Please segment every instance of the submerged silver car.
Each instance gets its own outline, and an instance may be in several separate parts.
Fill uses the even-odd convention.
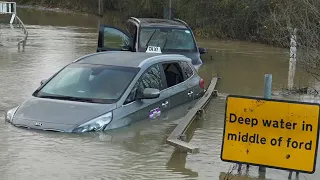
[[[190,59],[182,55],[176,55],[172,54],[168,55],[151,53],[113,52],[101,52],[84,56],[69,64],[53,75],[50,79],[42,81],[40,87],[34,92],[30,98],[25,101],[19,106],[8,111],[5,116],[6,121],[18,127],[43,130],[63,132],[77,132],[104,131],[118,128],[129,125],[140,120],[148,119],[152,120],[160,118],[168,114],[169,110],[187,103],[194,101],[203,96],[204,92],[204,80],[200,77],[192,64]]]

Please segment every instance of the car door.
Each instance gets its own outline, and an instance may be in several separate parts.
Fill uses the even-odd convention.
[[[137,91],[141,93],[146,88],[152,88],[159,89],[160,91],[160,95],[158,98],[154,99],[148,99],[138,100],[137,104],[138,103],[140,103],[141,107],[140,106],[139,114],[140,120],[147,119],[152,120],[159,119],[163,119],[167,117],[168,110],[170,109],[170,96],[169,92],[165,90],[166,86],[165,85],[165,81],[162,67],[160,63],[159,63],[152,66],[146,70],[137,83]]]
[[[190,90],[190,94],[192,94],[192,96],[193,100],[197,100],[198,98],[202,97],[203,93],[203,89],[201,89],[200,84],[201,79],[198,75],[195,68],[192,63],[184,62],[186,61],[180,61],[179,64],[181,68],[182,72],[184,76],[185,82],[189,88]]]
[[[122,108],[128,109],[132,112],[131,116],[135,118],[130,118],[130,122],[127,122],[127,125],[138,121],[147,119],[151,120],[162,119],[167,117],[167,113],[170,108],[170,94],[165,89],[165,82],[162,68],[160,64],[156,64],[151,66],[147,69],[144,72],[140,77],[133,88],[132,88],[131,92],[127,98],[123,107]],[[154,88],[160,90],[160,97],[153,99],[143,99],[137,100],[136,98],[138,93],[142,93],[145,88]]]
[[[179,61],[172,61],[174,62],[170,62],[162,63],[164,71],[164,73],[166,77],[166,83],[171,95],[170,100],[170,105],[171,109],[183,105],[183,107],[188,109],[189,105],[189,103],[193,101],[193,88],[192,84],[188,83],[187,79],[183,73],[182,69],[179,63]]]
[[[123,30],[116,27],[101,25],[100,26],[99,30],[98,43],[97,52],[106,51],[133,51],[134,49],[133,39],[130,34]]]

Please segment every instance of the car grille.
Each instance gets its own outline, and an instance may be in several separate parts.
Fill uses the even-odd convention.
[[[19,127],[17,128],[31,129],[33,129],[31,127],[24,125],[16,124],[13,126]],[[65,131],[54,129],[42,129],[43,131],[56,132],[63,132]]]

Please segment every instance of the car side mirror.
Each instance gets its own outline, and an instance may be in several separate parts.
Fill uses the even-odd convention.
[[[41,81],[40,84],[40,85],[44,85],[42,84],[46,83],[47,79],[45,79]]]
[[[142,94],[141,94],[139,99],[154,99],[159,97],[160,95],[160,90],[152,88],[148,88],[144,89],[144,90]]]
[[[202,54],[206,54],[207,53],[207,49],[201,47],[197,48],[199,49],[199,53]]]

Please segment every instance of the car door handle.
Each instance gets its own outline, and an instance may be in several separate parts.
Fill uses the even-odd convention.
[[[188,94],[188,96],[191,96],[193,93],[193,91],[190,91]]]
[[[162,106],[167,106],[169,102],[167,101],[166,101],[162,103]]]

